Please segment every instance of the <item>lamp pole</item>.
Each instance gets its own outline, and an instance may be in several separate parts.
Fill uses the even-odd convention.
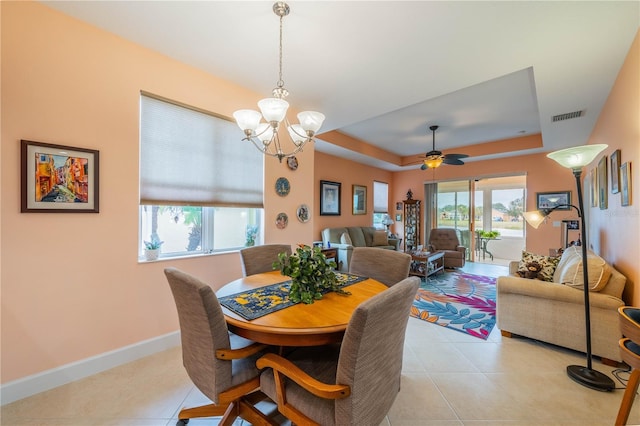
[[[615,384],[611,378],[600,372],[592,369],[591,336],[590,313],[589,288],[589,279],[587,263],[587,247],[586,230],[584,213],[584,207],[581,180],[582,168],[574,168],[573,173],[576,180],[578,200],[578,212],[581,222],[582,253],[583,285],[585,312],[586,342],[587,367],[583,367],[578,365],[573,365],[567,366],[567,374],[571,379],[584,386],[601,391],[611,391],[615,388]]]

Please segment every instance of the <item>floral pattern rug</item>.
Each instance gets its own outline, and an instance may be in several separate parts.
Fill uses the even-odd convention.
[[[477,337],[486,340],[495,325],[496,319],[496,278],[459,272],[448,272],[430,277],[421,284],[411,309],[411,315],[422,320]]]

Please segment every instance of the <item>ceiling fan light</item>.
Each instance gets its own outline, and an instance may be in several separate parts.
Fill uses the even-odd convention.
[[[443,161],[442,157],[438,156],[437,158],[429,158],[424,160],[424,165],[428,168],[436,168],[440,166],[441,165]]]

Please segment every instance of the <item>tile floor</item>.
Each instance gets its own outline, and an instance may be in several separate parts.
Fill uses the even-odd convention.
[[[571,364],[585,365],[585,360],[582,354],[523,338],[503,338],[496,327],[488,340],[484,341],[413,318],[409,318],[405,349],[401,390],[393,406],[381,426],[421,425],[613,425],[623,393],[622,385],[614,378],[619,389],[609,393],[598,392],[578,385],[566,376],[565,367]],[[175,425],[177,413],[181,407],[205,404],[206,398],[193,387],[182,367],[180,349],[174,348],[67,385],[3,406],[1,412],[1,425],[123,425],[154,426]],[[469,264],[464,268],[466,272],[497,276],[505,273],[504,266]],[[640,424],[640,397],[636,396],[629,423]],[[188,425],[216,425],[217,419],[193,419]],[[593,368],[609,374],[615,369],[594,361]]]

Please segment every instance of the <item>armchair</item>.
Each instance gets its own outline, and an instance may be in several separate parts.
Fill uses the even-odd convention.
[[[431,230],[429,237],[429,251],[439,251],[444,252],[444,268],[456,268],[465,266],[466,252],[466,247],[461,246],[455,229],[451,228],[436,228]]]

